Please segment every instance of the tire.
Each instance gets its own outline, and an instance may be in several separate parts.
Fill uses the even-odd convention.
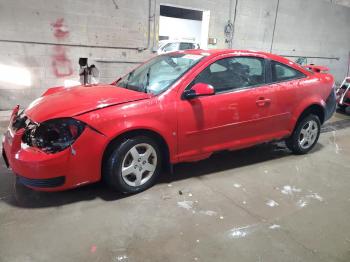
[[[106,162],[104,163],[103,176],[104,179],[107,184],[114,189],[126,194],[137,193],[145,190],[154,184],[161,170],[162,164],[162,158],[161,151],[158,144],[151,138],[144,136],[135,136],[137,137],[128,138],[121,142],[113,144],[112,145],[106,158]]]
[[[319,117],[313,114],[311,114],[306,116],[298,122],[291,136],[286,139],[286,144],[289,149],[295,154],[299,155],[308,153],[316,144],[320,135],[321,125]]]

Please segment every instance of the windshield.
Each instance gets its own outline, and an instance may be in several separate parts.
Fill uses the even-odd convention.
[[[161,93],[168,89],[173,83],[183,75],[203,58],[203,55],[173,53],[155,57],[155,58],[137,68],[119,80],[116,84],[120,87],[148,93],[157,94]]]

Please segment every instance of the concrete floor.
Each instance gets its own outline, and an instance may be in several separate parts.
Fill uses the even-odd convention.
[[[108,189],[101,183],[65,192],[55,193],[39,193],[14,184],[13,177],[1,161],[0,174],[0,261],[181,261],[326,261],[350,261],[350,115],[337,113],[323,129],[319,142],[311,154],[303,156],[292,155],[279,143],[262,145],[241,151],[217,154],[207,160],[192,164],[176,164],[174,176],[164,175],[155,187],[137,195],[124,197]],[[1,132],[5,125],[0,118]]]

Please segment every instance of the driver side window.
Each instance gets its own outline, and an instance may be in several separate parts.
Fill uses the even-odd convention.
[[[201,82],[212,85],[217,93],[248,87],[260,85],[265,84],[265,72],[264,59],[253,57],[232,57],[219,60],[210,65],[199,74],[194,81],[193,84]]]

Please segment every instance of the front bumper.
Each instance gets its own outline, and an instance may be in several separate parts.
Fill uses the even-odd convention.
[[[22,184],[29,187],[40,188],[53,188],[61,186],[63,186],[65,182],[65,178],[64,176],[52,178],[44,179],[32,179],[20,176],[18,176],[18,181]]]
[[[98,181],[101,177],[101,166],[104,146],[106,143],[106,137],[98,133],[87,127],[81,135],[72,146],[58,153],[50,154],[44,152],[37,148],[30,147],[22,142],[22,137],[25,129],[21,129],[15,132],[9,127],[4,136],[3,143],[3,157],[5,162],[18,178],[18,181],[27,186],[37,190],[46,191],[59,191]]]

